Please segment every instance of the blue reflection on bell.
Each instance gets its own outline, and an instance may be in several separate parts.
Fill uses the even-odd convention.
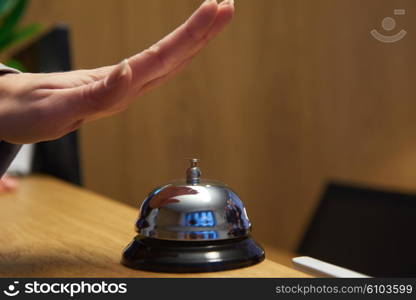
[[[211,227],[215,226],[215,217],[213,211],[199,211],[195,212],[191,212],[186,214],[185,216],[185,220],[184,224],[185,226],[200,227]]]
[[[218,238],[218,232],[213,230],[210,231],[202,230],[201,231],[197,231],[185,232],[181,235],[182,238],[188,240],[197,240],[206,239],[204,240],[214,239]]]

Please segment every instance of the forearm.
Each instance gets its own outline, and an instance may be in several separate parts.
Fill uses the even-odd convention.
[[[16,145],[7,143],[8,142],[1,141],[1,136],[0,139],[0,178],[2,177],[18,152],[20,148],[20,145]],[[2,74],[11,73],[18,73],[18,71],[16,70],[3,65],[4,64],[0,64],[0,79],[1,81],[1,76]]]

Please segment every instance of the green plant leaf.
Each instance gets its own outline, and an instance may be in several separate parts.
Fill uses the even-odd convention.
[[[1,16],[3,12],[5,9],[4,9],[7,3],[7,0],[0,0],[0,16]]]
[[[8,38],[3,41],[0,41],[0,51],[4,50],[14,45],[35,35],[41,31],[43,27],[39,24],[35,23],[26,26],[12,33]]]
[[[4,16],[8,14],[17,3],[17,1],[15,0],[0,0],[0,25],[1,23],[2,25]]]
[[[22,16],[27,4],[27,0],[17,0],[16,4],[13,8],[10,13],[5,16],[3,24],[1,26],[0,44],[4,43],[4,41],[9,39],[9,36],[13,34],[13,31],[15,27],[18,23]]]
[[[26,69],[23,64],[19,61],[14,59],[11,59],[5,62],[6,67],[7,66],[21,71],[22,72],[26,72]]]

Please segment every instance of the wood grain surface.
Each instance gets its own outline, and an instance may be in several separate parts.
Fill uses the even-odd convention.
[[[133,225],[137,217],[138,210],[126,205],[48,177],[30,177],[21,180],[19,191],[0,196],[0,277],[7,277],[192,277],[305,277],[305,274],[266,259],[260,264],[246,268],[222,272],[191,274],[169,274],[155,273],[132,270],[123,266],[119,262],[123,249],[135,235]]]
[[[182,179],[187,157],[199,157],[204,177],[224,181],[236,190],[246,204],[257,238],[272,245],[294,250],[328,181],[339,180],[390,188],[416,190],[416,102],[415,65],[416,41],[414,37],[416,0],[236,0],[236,16],[231,26],[209,45],[185,72],[161,88],[137,100],[122,114],[86,125],[82,130],[82,152],[85,180],[88,188],[134,206],[155,186],[176,178]],[[36,21],[46,24],[63,21],[71,26],[74,66],[78,68],[89,68],[114,63],[149,46],[182,22],[202,0],[59,0],[37,0],[32,2],[25,21]],[[369,33],[373,28],[390,35],[404,29],[408,31],[407,37],[396,44],[384,44],[373,39]],[[396,20],[397,28],[391,32],[382,31],[381,22],[388,15]],[[397,8],[407,9],[406,16],[394,16],[392,11]]]

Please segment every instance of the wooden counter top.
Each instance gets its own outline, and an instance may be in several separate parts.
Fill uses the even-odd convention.
[[[132,270],[123,266],[119,262],[123,248],[128,244],[135,234],[134,225],[139,210],[80,188],[70,185],[49,177],[32,176],[22,179],[18,191],[0,196],[0,277],[307,277],[307,275],[290,268],[271,261],[267,259],[258,265],[236,270],[209,273],[187,274],[166,274]]]

